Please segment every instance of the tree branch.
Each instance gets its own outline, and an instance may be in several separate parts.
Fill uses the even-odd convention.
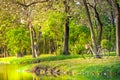
[[[86,3],[92,8],[95,8],[97,6],[95,5],[91,5],[90,3]]]
[[[27,5],[27,7],[28,7],[34,4],[47,2],[50,0],[44,0],[42,1],[35,1]]]
[[[40,3],[48,2],[50,0],[41,0],[32,2],[29,4],[25,4],[21,2],[13,0],[11,1],[14,3],[20,5],[24,7],[28,7],[35,4]]]

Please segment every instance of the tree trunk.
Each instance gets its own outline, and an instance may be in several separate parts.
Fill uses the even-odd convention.
[[[112,28],[115,28],[115,21],[114,17],[115,19],[114,11],[110,11],[110,22],[112,26],[111,25],[110,31],[112,34]],[[112,2],[111,0],[106,0],[109,6],[112,7],[113,7]],[[109,40],[111,43],[112,39],[112,36],[113,35],[109,36]],[[114,30],[114,34],[115,36],[115,32]],[[112,9],[112,8],[111,7],[111,9]],[[114,42],[114,44],[115,44],[115,43]]]
[[[111,17],[111,21],[110,21],[112,26],[111,27],[110,32],[112,33],[112,29],[115,28],[115,20],[114,17],[115,19],[114,12],[112,11],[109,13],[111,14],[110,19]],[[111,43],[112,39],[112,35],[109,37],[109,40]],[[114,36],[115,34],[115,29],[114,30]],[[114,41],[114,43],[115,43],[115,42]]]
[[[117,4],[117,0],[113,0],[115,13],[115,17],[116,21],[115,19],[116,23],[116,55],[119,56],[120,56],[120,7],[118,3]]]
[[[90,28],[91,36],[93,48],[93,53],[95,58],[100,58],[99,54],[97,52],[97,47],[95,39],[95,34],[93,28],[91,19],[89,10],[87,5],[86,0],[83,0],[83,1],[85,8],[88,19],[89,24]]]
[[[100,19],[99,13],[97,11],[96,6],[92,9],[94,9],[95,16],[99,24],[99,33],[98,40],[98,44],[96,45],[100,46],[102,38],[103,25]]]
[[[50,53],[53,53],[55,50],[55,46],[54,39],[50,39]]]
[[[30,14],[31,16],[29,8],[25,8],[26,12],[27,20],[27,25],[29,28],[30,35],[31,45],[32,57],[35,58],[36,57],[35,52],[34,40],[35,36],[36,36],[35,31],[32,24]]]
[[[34,58],[35,58],[35,54],[34,47],[34,43],[33,32],[31,27],[32,27],[31,23],[29,26],[30,36],[31,44],[32,56]]]
[[[68,48],[69,44],[68,46],[69,42],[68,44],[69,38],[69,15],[68,17],[69,11],[68,0],[64,0],[63,2],[64,4],[66,16],[64,26],[64,38],[63,51],[64,56],[65,55],[69,55],[69,51]]]
[[[98,27],[98,32],[97,30],[98,34],[98,39],[97,46],[100,46],[102,38],[103,26],[102,22],[100,18],[99,14],[97,10],[97,6],[96,8],[97,4],[95,0],[94,1],[94,5],[91,5],[89,2],[90,8],[91,6],[94,12],[94,14],[97,20],[99,26]]]
[[[4,44],[3,51],[4,57],[10,56],[7,50],[7,46],[5,45]]]
[[[36,35],[36,32],[33,26],[32,25],[33,35],[34,45],[34,49],[35,57],[38,57],[38,40],[37,42],[38,38]]]
[[[41,31],[38,32],[37,43],[36,47],[37,51],[37,55],[41,55],[40,54],[39,46],[41,38],[41,33],[42,35]]]
[[[7,55],[7,50],[5,45],[4,47],[4,57],[8,56]]]
[[[68,55],[69,54],[68,47],[69,35],[69,19],[67,18],[65,23],[64,30],[64,39],[63,52],[64,55]]]
[[[43,49],[43,53],[46,53],[47,48],[46,47],[46,38],[44,38],[43,45],[44,46]]]

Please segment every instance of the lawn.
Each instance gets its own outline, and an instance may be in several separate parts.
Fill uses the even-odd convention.
[[[21,69],[28,70],[32,70],[34,67],[39,66],[46,67],[55,68],[55,67],[60,70],[61,73],[65,73],[80,74],[94,74],[101,75],[99,74],[108,75],[106,74],[113,75],[120,74],[120,58],[115,56],[111,56],[108,58],[96,59],[92,57],[93,58],[86,57],[84,58],[80,55],[70,55],[66,56],[62,55],[57,56],[55,55],[42,55],[37,58],[31,58],[31,56],[25,56],[21,58],[11,57],[4,58],[0,58],[0,62],[2,63],[17,64],[26,64],[28,65]]]

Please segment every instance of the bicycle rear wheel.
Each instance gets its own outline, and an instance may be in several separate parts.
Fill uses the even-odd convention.
[[[107,49],[102,49],[102,53],[101,51],[102,55],[102,57],[107,58],[110,56],[110,51]]]

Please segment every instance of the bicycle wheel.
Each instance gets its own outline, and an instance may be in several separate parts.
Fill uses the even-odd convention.
[[[110,51],[107,49],[102,49],[102,53],[101,51],[102,57],[104,57],[108,58],[110,55]]]

